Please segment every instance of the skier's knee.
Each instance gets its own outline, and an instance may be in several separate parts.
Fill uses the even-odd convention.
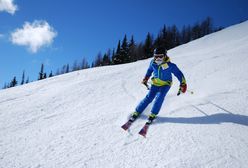
[[[147,95],[145,98],[145,100],[149,103],[151,103],[153,99],[153,98]]]

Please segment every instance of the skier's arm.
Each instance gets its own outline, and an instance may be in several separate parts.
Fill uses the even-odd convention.
[[[187,89],[187,86],[185,78],[183,74],[180,70],[175,64],[171,63],[172,67],[172,72],[177,78],[180,82],[180,85],[179,90],[177,95],[180,95],[181,92],[185,93]]]
[[[186,84],[186,81],[184,76],[180,69],[178,68],[176,64],[172,63],[171,64],[172,68],[172,72],[176,77],[179,81],[181,85],[184,84]]]
[[[148,68],[144,78],[143,77],[142,83],[146,85],[147,87],[147,83],[153,71],[152,65],[153,61],[152,60]]]
[[[146,74],[144,78],[149,79],[153,71],[152,65],[153,61],[152,60],[147,70]]]

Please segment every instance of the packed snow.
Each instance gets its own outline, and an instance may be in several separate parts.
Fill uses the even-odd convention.
[[[176,97],[179,83],[175,77],[173,80],[174,84],[168,94],[157,119],[150,127],[146,138],[142,137],[138,133],[146,121],[147,116],[150,112],[151,106],[148,107],[141,117],[132,126],[129,131],[122,130],[121,125],[125,123],[128,117],[134,110],[136,106],[148,91],[140,82],[143,78],[150,61],[150,59],[128,64],[95,68],[79,71],[59,76],[17,87],[0,91],[0,168],[133,168],[218,168],[222,167],[235,168],[246,168],[248,161],[248,66],[248,21],[246,21],[178,47],[173,49],[168,52],[172,62],[176,63],[183,72],[186,78],[189,91],[185,94]]]

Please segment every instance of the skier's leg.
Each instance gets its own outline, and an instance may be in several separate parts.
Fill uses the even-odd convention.
[[[156,116],[159,112],[163,103],[164,99],[170,88],[170,86],[164,86],[160,88],[158,93],[155,99],[155,101],[152,108],[151,112],[154,118],[155,118],[154,115]]]
[[[148,105],[152,102],[156,95],[159,90],[159,87],[152,85],[149,91],[149,92],[144,99],[140,102],[136,108],[136,113],[137,111],[140,115]]]

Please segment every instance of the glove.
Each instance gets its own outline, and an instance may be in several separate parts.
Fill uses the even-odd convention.
[[[145,77],[142,81],[141,83],[145,85],[147,85],[147,83],[149,79],[149,77]]]
[[[180,89],[179,90],[183,93],[185,93],[187,90],[187,84],[185,83],[180,85]]]

